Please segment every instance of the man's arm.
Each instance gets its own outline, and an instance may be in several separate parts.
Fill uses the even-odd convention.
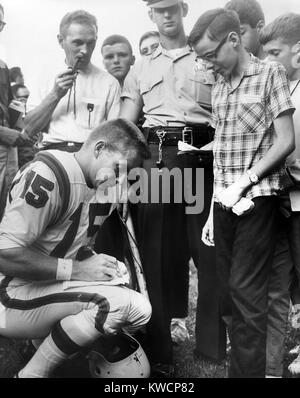
[[[58,259],[47,255],[42,254],[28,247],[17,247],[19,248],[4,249],[0,250],[0,272],[7,276],[20,278],[26,280],[56,280],[58,263]],[[72,271],[70,280],[91,281],[105,281],[113,279],[117,274],[117,260],[113,257],[103,254],[95,255],[83,261],[73,261]]]
[[[259,179],[260,179],[267,175],[279,164],[285,160],[288,155],[294,151],[295,147],[295,136],[293,120],[291,111],[287,114],[281,114],[278,118],[274,120],[275,139],[273,145],[262,159],[255,164],[251,169],[251,171],[258,175]]]
[[[21,132],[7,127],[1,126],[0,127],[0,144],[2,144],[8,146],[13,146],[25,144],[25,143],[29,141],[27,140],[23,137],[22,136]]]
[[[214,203],[214,191],[213,193],[210,206],[210,210],[208,218],[202,230],[202,242],[207,246],[214,246],[214,225],[213,221]]]
[[[25,129],[27,133],[30,137],[35,136],[39,132],[46,128],[50,121],[53,113],[57,105],[61,99],[65,96],[68,91],[72,86],[76,78],[76,74],[70,69],[69,69],[59,74],[56,78],[54,86],[50,93],[45,97],[41,104],[29,112],[26,116],[24,122]]]
[[[138,121],[141,114],[142,109],[141,105],[135,103],[132,99],[128,98],[124,98],[122,102],[121,101],[121,106],[120,117],[129,120],[134,123],[137,124]]]
[[[121,96],[121,104],[120,117],[127,119],[136,124],[141,116],[141,112],[143,107],[143,99],[140,90],[140,86],[138,80],[139,76],[141,72],[140,65],[134,65],[131,69],[127,76],[125,80]]]
[[[250,171],[256,174],[261,179],[268,174],[279,164],[286,159],[286,158],[295,148],[295,137],[293,121],[291,111],[282,114],[273,121],[274,125],[275,135],[274,142],[272,146],[263,158],[262,158],[252,167]],[[241,178],[217,196],[219,201],[224,207],[231,209],[241,198],[243,194],[252,184],[247,174],[244,174]]]
[[[117,118],[118,118],[120,111],[120,101],[121,89],[119,83],[116,81],[111,85],[108,97],[107,104],[106,116],[107,120],[111,120]]]

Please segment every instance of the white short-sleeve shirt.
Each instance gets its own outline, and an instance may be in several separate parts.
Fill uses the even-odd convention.
[[[70,96],[69,95],[70,91],[60,100],[54,111],[49,125],[48,132],[43,134],[42,145],[45,146],[51,143],[57,143],[65,141],[77,142],[81,143],[85,141],[92,130],[104,121],[113,119],[118,117],[120,106],[120,96],[121,90],[118,81],[108,73],[91,64],[85,71],[79,71]],[[62,65],[61,68],[46,74],[43,78],[35,95],[31,97],[28,109],[33,109],[40,104],[45,97],[50,93],[54,85],[55,77],[61,72],[66,69],[66,65]]]

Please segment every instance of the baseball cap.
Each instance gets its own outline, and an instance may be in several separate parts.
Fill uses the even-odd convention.
[[[152,8],[166,8],[171,7],[181,2],[181,0],[142,0],[147,2],[147,6],[148,6]]]

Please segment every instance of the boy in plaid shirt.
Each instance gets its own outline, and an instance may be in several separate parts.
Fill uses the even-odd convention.
[[[190,35],[190,41],[199,57],[209,62],[219,76],[212,92],[213,117],[216,130],[214,144],[214,193],[211,212],[203,232],[202,238],[207,245],[216,245],[217,265],[225,295],[229,292],[231,301],[232,323],[230,377],[265,377],[266,360],[267,301],[268,283],[276,239],[277,193],[284,189],[285,159],[295,148],[292,114],[294,110],[290,97],[289,86],[285,70],[281,65],[273,63],[269,64],[261,61],[246,51],[241,44],[240,21],[235,11],[220,9],[215,9],[204,13],[197,21]],[[247,214],[235,215],[243,197],[246,202],[254,205]]]

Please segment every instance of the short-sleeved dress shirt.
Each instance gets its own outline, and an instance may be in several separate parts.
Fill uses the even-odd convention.
[[[189,47],[182,48],[180,52],[174,57],[166,50],[159,46],[151,56],[144,57],[132,67],[125,81],[121,98],[128,98],[135,102],[138,106],[143,107],[145,118],[144,127],[166,126],[192,124],[205,124],[209,125],[211,121],[211,88],[215,78],[211,72],[203,70],[199,70],[196,65],[196,55],[193,50]]]

